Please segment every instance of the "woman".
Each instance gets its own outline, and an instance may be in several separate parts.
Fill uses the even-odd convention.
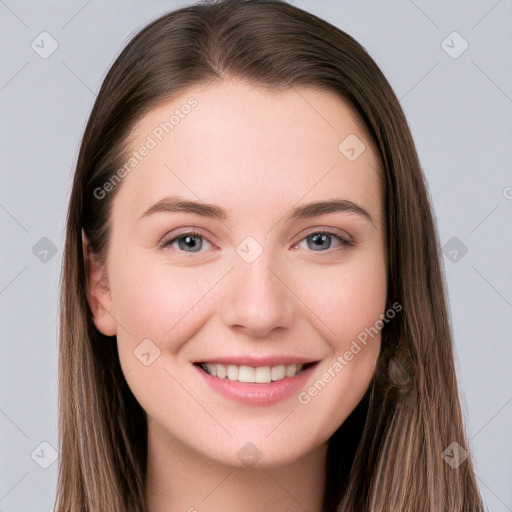
[[[80,150],[69,207],[61,296],[60,368],[61,456],[56,511],[272,510],[351,511],[481,511],[482,506],[467,448],[457,388],[437,236],[423,176],[404,114],[386,79],[362,47],[347,34],[284,1],[222,1],[191,6],[160,17],[132,39],[109,71],[93,108]]]

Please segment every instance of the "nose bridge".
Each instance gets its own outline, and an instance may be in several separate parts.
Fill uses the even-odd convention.
[[[225,324],[234,327],[245,328],[256,336],[265,336],[278,327],[288,327],[292,321],[293,313],[293,304],[289,292],[283,282],[284,278],[278,278],[279,272],[277,263],[268,251],[263,251],[255,260],[249,263],[237,255],[235,259],[233,272],[231,274],[229,283],[222,301],[222,317]]]

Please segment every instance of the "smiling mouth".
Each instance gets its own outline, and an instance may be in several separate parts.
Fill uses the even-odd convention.
[[[251,366],[227,364],[209,363],[201,362],[203,363],[196,363],[203,371],[212,376],[222,380],[237,381],[243,383],[249,383],[266,384],[294,377],[309,368],[317,364],[317,362],[302,364],[284,364],[273,366],[251,367]]]

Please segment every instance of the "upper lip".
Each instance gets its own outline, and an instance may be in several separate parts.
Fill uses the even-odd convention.
[[[218,356],[210,357],[200,360],[194,362],[195,364],[202,363],[220,364],[241,366],[260,367],[296,364],[304,364],[302,365],[319,362],[318,360],[296,356],[286,355],[262,356],[232,356]]]

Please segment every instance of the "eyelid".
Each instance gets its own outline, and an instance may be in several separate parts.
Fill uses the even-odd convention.
[[[160,240],[157,245],[164,249],[165,249],[171,245],[176,239],[182,237],[186,235],[190,235],[200,237],[212,246],[216,245],[209,239],[209,237],[204,234],[200,228],[186,227],[184,228],[178,228],[165,234]]]
[[[294,246],[306,238],[314,234],[320,233],[329,235],[337,237],[345,241],[350,245],[353,245],[355,242],[352,236],[347,232],[338,228],[323,226],[315,226],[317,227],[309,228],[300,234],[297,238],[293,245]]]
[[[338,238],[341,244],[345,246],[353,246],[355,243],[352,237],[345,231],[338,228],[322,226],[317,226],[308,229],[300,234],[296,241],[292,243],[292,248],[295,248],[298,244],[306,239],[310,236],[316,234],[324,234]],[[216,245],[203,233],[201,228],[189,227],[185,227],[183,228],[177,228],[176,230],[166,233],[159,242],[158,244],[162,249],[166,249],[171,246],[173,242],[177,239],[186,235],[190,235],[200,237],[212,246]],[[330,252],[328,251],[318,251],[321,252]]]

